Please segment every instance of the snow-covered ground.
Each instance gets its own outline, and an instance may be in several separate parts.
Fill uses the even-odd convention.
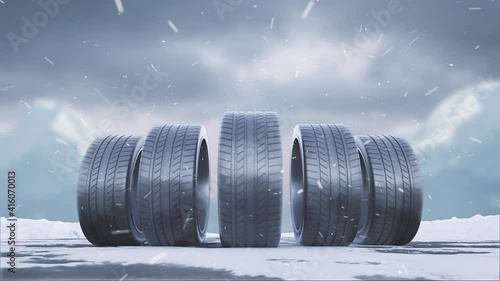
[[[291,233],[283,233],[280,248],[221,248],[217,234],[209,234],[206,243],[199,247],[128,247],[100,248],[92,246],[83,237],[78,223],[69,223],[21,219],[18,223],[18,268],[15,279],[24,278],[29,280],[39,277],[48,279],[89,278],[103,278],[111,280],[128,280],[136,278],[185,279],[205,279],[209,278],[246,279],[253,277],[287,279],[478,279],[499,279],[499,258],[500,216],[477,216],[467,219],[457,219],[423,222],[416,238],[408,246],[394,246],[304,247],[296,245]],[[5,256],[6,246],[5,218],[1,219],[2,254],[1,263],[3,278],[11,278],[14,274],[7,273],[5,267],[7,261]]]

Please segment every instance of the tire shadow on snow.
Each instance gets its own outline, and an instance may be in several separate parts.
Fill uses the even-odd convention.
[[[33,244],[23,245],[24,247],[31,248],[97,248],[97,246],[95,246],[89,243],[82,243],[80,244],[45,244],[47,245]]]
[[[400,254],[414,254],[437,255],[451,255],[474,254],[488,254],[493,252],[488,249],[499,249],[498,241],[486,241],[484,242],[412,242],[405,246],[355,246],[357,247],[369,249],[375,252],[381,253]],[[483,250],[481,252],[477,249]],[[466,249],[472,249],[470,250],[464,250]]]
[[[402,254],[414,254],[435,255],[453,255],[474,254],[488,254],[492,252],[478,251],[459,251],[450,249],[448,250],[439,250],[435,251],[427,250],[418,250],[412,249],[406,248],[408,249],[374,249],[373,251],[380,253]]]
[[[362,280],[433,280],[421,277],[409,278],[405,278],[398,276],[393,276],[377,275],[373,275],[369,276],[365,275],[362,275],[358,276],[354,276],[355,279]]]
[[[412,242],[407,245],[408,247],[417,248],[432,248],[436,249],[443,248],[491,248],[496,249],[500,248],[499,241],[492,241],[470,242],[434,242]]]
[[[197,279],[237,279],[281,280],[277,278],[271,278],[261,275],[254,276],[244,275],[235,275],[230,271],[222,269],[212,269],[208,268],[183,266],[168,264],[158,264],[154,265],[148,264],[143,264],[123,265],[119,263],[105,263],[101,264],[89,265],[67,266],[41,267],[19,268],[14,277],[7,273],[3,272],[2,280],[26,280],[47,279],[51,280],[86,279],[113,280],[134,279],[138,278],[147,279],[175,280],[184,279],[192,280]]]

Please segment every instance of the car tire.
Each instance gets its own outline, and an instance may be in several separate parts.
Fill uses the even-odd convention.
[[[148,244],[154,246],[180,246],[197,245],[203,242],[206,232],[208,218],[210,185],[209,160],[206,131],[203,125],[159,125],[150,130],[145,142],[138,175],[139,197],[139,216],[144,235]]]
[[[85,236],[92,244],[99,246],[127,246],[140,245],[144,243],[144,239],[137,216],[137,184],[135,174],[138,169],[138,165],[144,141],[142,137],[126,135],[112,135],[96,139],[91,144],[83,158],[78,179],[77,196],[77,202],[80,225]]]
[[[416,157],[410,145],[404,139],[389,135],[367,135],[355,137],[357,144],[363,168],[364,180],[362,195],[362,216],[355,243],[367,245],[404,245],[410,242],[417,233],[420,223],[422,211],[422,179]]]
[[[293,134],[290,187],[291,197],[292,225],[297,243],[306,246],[343,246],[348,245],[354,240],[357,230],[360,214],[361,176],[361,166],[354,138],[349,129],[341,125],[329,124],[302,124],[296,126]]]
[[[282,176],[282,159],[281,140],[279,122],[277,114],[273,112],[225,112],[222,121],[219,145],[218,180],[218,195],[219,231],[221,242],[224,247],[277,247],[279,243],[281,234],[282,196],[283,181]]]

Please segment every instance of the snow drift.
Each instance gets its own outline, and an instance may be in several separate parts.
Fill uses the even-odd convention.
[[[470,218],[459,218],[453,217],[453,219],[429,221],[423,221],[416,236],[412,241],[447,241],[451,242],[460,241],[498,241],[500,236],[500,215],[483,216],[479,215],[476,215]]]
[[[21,240],[44,239],[66,239],[85,238],[81,229],[79,223],[64,222],[58,221],[49,221],[45,219],[34,220],[32,219],[18,219],[16,225],[16,239]],[[1,216],[0,220],[1,230],[0,229],[1,236],[1,240],[4,241],[7,239],[9,234],[6,225],[8,225],[7,219]]]
[[[418,232],[413,241],[446,241],[450,242],[471,241],[498,241],[500,236],[500,215],[484,216],[476,215],[470,218],[454,218],[445,220],[427,221],[422,222]],[[18,219],[17,224],[17,239],[21,240],[44,239],[66,239],[85,238],[78,223],[73,223],[56,221],[24,219]],[[0,217],[1,231],[1,238],[4,242],[8,237],[8,233],[6,228],[7,222],[5,217]],[[208,234],[209,237],[218,236],[215,234]],[[283,236],[294,236],[288,233]]]

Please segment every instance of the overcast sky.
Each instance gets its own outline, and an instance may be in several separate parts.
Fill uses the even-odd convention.
[[[80,155],[95,134],[146,134],[151,126],[163,123],[201,123],[207,127],[211,155],[212,191],[216,189],[216,155],[220,119],[225,110],[273,110],[280,115],[284,148],[285,182],[284,190],[288,191],[289,148],[293,126],[299,123],[339,123],[348,125],[355,134],[397,134],[407,137],[419,152],[424,176],[424,220],[499,213],[500,201],[497,143],[500,132],[498,108],[500,104],[499,92],[500,30],[498,26],[499,1],[249,1],[123,1],[123,14],[113,0],[76,1],[43,7],[36,1],[2,0],[0,4],[0,148],[2,182],[6,169],[15,168],[19,173],[19,216],[73,221],[77,220],[75,187]],[[141,100],[125,101],[138,89],[144,86],[144,79],[149,79],[148,89]],[[210,231],[216,231],[215,203],[211,205]],[[285,201],[284,230],[290,229],[289,207]]]

